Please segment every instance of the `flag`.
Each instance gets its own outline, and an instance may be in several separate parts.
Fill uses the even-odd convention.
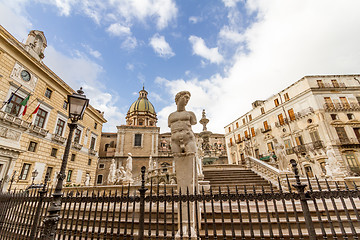
[[[40,105],[39,103],[38,105],[34,111],[31,115],[33,115],[37,113],[39,109]]]
[[[11,102],[14,95],[14,93],[11,93],[11,95],[7,101],[6,103],[9,104]]]
[[[26,112],[27,108],[27,103],[30,97],[30,94],[19,104],[25,107],[24,108],[22,115],[24,116]]]

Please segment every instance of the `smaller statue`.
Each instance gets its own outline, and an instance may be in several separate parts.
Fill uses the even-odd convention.
[[[123,166],[120,166],[119,169],[116,170],[116,182],[118,182],[122,181],[125,177],[126,172]]]
[[[86,173],[86,175],[84,185],[86,186],[90,186],[90,181],[91,177],[89,173]]]
[[[199,178],[203,178],[204,176],[203,171],[202,160],[203,158],[199,156],[196,156],[196,166],[197,174]]]
[[[130,153],[128,153],[128,157],[126,161],[125,173],[125,177],[124,179],[125,181],[129,181],[131,182],[133,181],[132,176],[132,154]]]
[[[152,156],[149,157],[148,172],[151,172],[153,170],[154,166],[154,162],[152,158]]]
[[[289,161],[287,160],[284,146],[277,141],[277,139],[274,139],[274,146],[275,154],[277,158],[279,169],[281,171],[289,171]]]
[[[328,145],[326,154],[328,157],[327,161],[325,165],[326,172],[326,176],[331,178],[342,175],[342,172],[338,163],[336,159],[334,150],[329,146]]]
[[[112,159],[112,162],[110,166],[108,177],[108,183],[113,184],[116,182],[116,166],[115,159]]]

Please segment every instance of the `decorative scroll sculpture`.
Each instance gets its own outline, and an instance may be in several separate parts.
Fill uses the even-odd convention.
[[[198,183],[198,176],[196,168],[197,158],[197,150],[196,139],[191,127],[197,123],[196,117],[194,113],[189,111],[185,111],[185,107],[190,99],[191,94],[187,91],[183,91],[176,94],[175,100],[177,107],[177,111],[170,114],[168,118],[168,125],[171,130],[171,141],[172,151],[174,155],[178,191],[182,191],[183,194],[187,190],[192,194],[193,194]],[[182,231],[184,236],[188,236],[191,232],[191,239],[196,239],[195,226],[194,222],[195,214],[193,204],[188,205],[185,203],[181,203],[183,210],[181,214],[182,220]],[[178,214],[179,229],[180,227],[180,214]],[[178,240],[180,237],[179,231],[176,237]],[[190,220],[190,229],[188,229],[188,223]],[[187,212],[186,208],[190,208]],[[187,237],[182,239],[188,239]]]

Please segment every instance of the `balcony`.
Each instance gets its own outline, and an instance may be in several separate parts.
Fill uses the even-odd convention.
[[[21,128],[22,130],[26,130],[30,128],[31,124],[31,123],[21,119],[15,116],[10,114],[3,111],[0,111],[0,120],[4,121],[4,123],[10,125],[14,125],[17,127]]]
[[[289,155],[294,154],[294,150],[291,148],[287,149],[285,149],[286,154]]]
[[[93,149],[90,148],[89,150],[89,154],[92,155],[96,155],[97,153],[97,151]]]
[[[320,83],[318,84],[318,88],[344,88],[347,86],[343,83],[339,82],[335,84],[334,82],[334,84],[330,83]]]
[[[309,115],[314,113],[314,109],[312,107],[308,107],[308,108],[302,110],[298,112],[294,113],[294,115],[292,119],[290,119],[290,122],[295,121],[296,121]]]
[[[61,136],[56,134],[52,134],[51,140],[52,139],[54,141],[58,142],[62,144],[65,143],[66,140],[67,139]]]
[[[300,154],[308,152],[307,151],[306,146],[304,145],[300,145],[293,147],[293,151],[296,153],[300,153]]]
[[[30,131],[34,133],[38,134],[44,137],[46,136],[49,131],[49,130],[44,129],[34,125],[33,124],[30,128]]]
[[[244,141],[242,140],[244,139],[239,138],[241,139],[237,139],[234,141],[238,144],[239,144]]]
[[[259,130],[263,133],[264,133],[268,132],[272,130],[270,126],[266,127],[268,128],[262,128]]]
[[[336,144],[344,148],[360,148],[360,144],[359,139],[355,138],[340,138],[336,140]]]
[[[83,146],[84,145],[82,145],[77,142],[73,142],[72,145],[73,148],[77,150],[81,150]]]
[[[282,121],[275,122],[275,126],[277,127],[281,127],[285,125],[289,122],[287,118],[283,118],[285,119]]]
[[[325,111],[330,112],[347,111],[359,111],[360,109],[360,104],[358,103],[352,102],[347,104],[337,103],[325,103],[324,106]]]
[[[311,143],[311,144],[314,149],[319,149],[324,148],[323,142],[319,140],[317,141]]]

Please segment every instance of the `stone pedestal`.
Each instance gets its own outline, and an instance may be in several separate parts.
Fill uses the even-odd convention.
[[[177,181],[177,185],[178,195],[181,189],[181,195],[186,195],[188,190],[189,194],[194,194],[195,187],[198,188],[198,180],[196,168],[196,157],[195,153],[190,153],[186,154],[174,154]],[[188,202],[182,202],[181,205],[182,210],[181,217],[181,222],[180,219],[180,214],[178,214],[178,231],[176,235],[176,239],[180,239],[180,222],[182,223],[182,239],[192,239],[196,239],[195,224],[195,218],[194,203],[190,202],[188,207]],[[188,228],[189,219],[191,228]],[[191,237],[189,238],[189,230],[191,233]],[[180,210],[180,206],[178,206],[178,210]],[[188,212],[190,213],[188,216]]]

